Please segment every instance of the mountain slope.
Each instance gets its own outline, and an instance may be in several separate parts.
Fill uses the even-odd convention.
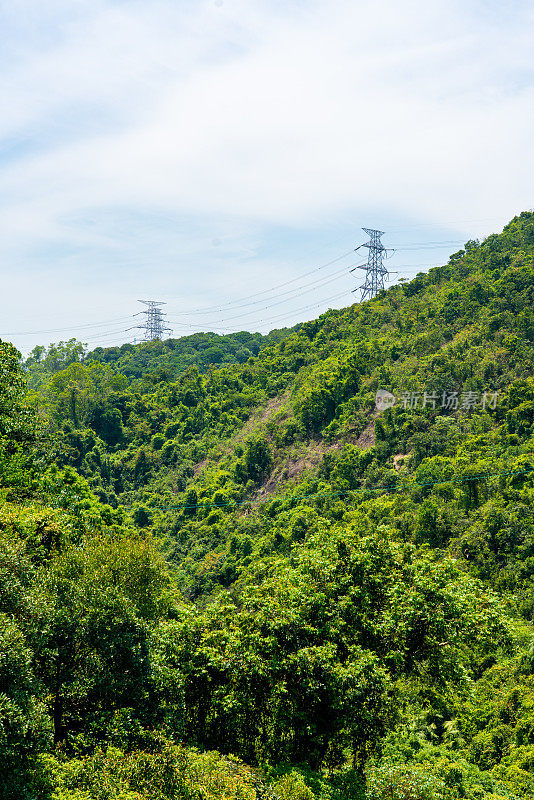
[[[530,797],[534,792],[534,514],[534,213],[524,213],[483,243],[470,242],[446,264],[365,304],[323,314],[247,361],[202,374],[194,367],[142,389],[108,366],[92,360],[57,371],[31,400],[52,438],[46,455],[56,461],[48,479],[69,514],[94,504],[100,516],[165,553],[168,568],[163,583],[170,587],[152,608],[147,628],[147,677],[135,686],[146,693],[133,710],[117,694],[118,729],[99,695],[86,711],[87,724],[75,710],[60,738],[66,755],[121,741],[124,753],[147,749],[154,729],[172,741],[232,754],[263,770],[283,797],[365,797],[369,800]],[[86,486],[74,470],[86,478],[98,501],[83,487],[73,501],[60,489],[69,474],[79,488]],[[384,410],[375,404],[377,390],[391,392],[398,402]],[[115,586],[126,593],[130,577],[119,570]]]

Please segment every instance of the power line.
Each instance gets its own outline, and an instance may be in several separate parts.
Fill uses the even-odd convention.
[[[81,325],[64,328],[48,329],[30,331],[18,332],[5,332],[3,336],[13,336],[34,335],[48,333],[58,333],[97,327],[118,322],[130,320],[133,315],[128,315],[128,316],[100,322],[96,323],[89,323]]]
[[[289,312],[285,312],[281,314],[262,319],[257,319],[255,324],[259,326],[268,323],[279,321],[290,318],[303,312],[308,310],[317,308],[328,302],[336,300],[346,296],[348,292],[344,291],[325,298],[319,302],[295,309]],[[214,332],[217,327],[217,323],[209,321],[204,323],[206,328]],[[243,328],[231,328],[225,327],[223,328],[219,326],[219,329],[232,332],[241,332]],[[191,324],[188,327],[194,328],[199,326]],[[187,323],[177,323],[177,325],[187,325]]]
[[[253,303],[246,303],[242,306],[235,305],[245,300],[274,292],[276,289],[285,287],[307,276],[322,270],[347,257],[354,252],[351,250],[327,262],[283,283],[274,286],[259,292],[233,300],[219,306],[204,307],[185,312],[185,316],[210,310],[216,311],[223,310],[232,306],[243,307],[264,302],[260,300]],[[108,325],[116,322],[127,321],[131,319],[136,314],[99,322],[52,329],[46,329],[12,332],[5,332],[3,336],[14,336],[37,335],[51,333],[65,333]],[[283,294],[297,293],[301,290],[298,287]],[[345,268],[339,272],[344,272]],[[145,311],[138,313],[148,313]]]
[[[306,305],[278,315],[256,319],[255,324],[259,327],[269,323],[274,323],[289,319],[305,311],[317,308],[325,303],[339,299],[347,295],[344,290],[343,292],[325,298],[318,303]],[[203,321],[204,325],[214,332],[218,329],[231,332],[238,332],[242,330],[241,328],[232,328],[220,325],[226,320],[211,321]],[[184,327],[198,329],[198,325],[183,322],[175,324]],[[430,265],[425,263],[425,264],[412,265],[416,267],[423,266],[430,268],[436,266],[441,266],[441,264]],[[237,319],[250,314],[246,314],[225,318],[228,319]],[[330,282],[336,278],[324,280],[323,285]],[[279,302],[266,307],[267,308],[282,304]],[[399,266],[399,271],[405,271],[403,266]],[[343,268],[342,274],[346,268]]]
[[[257,319],[255,324],[260,325],[278,320],[287,319],[295,315],[307,310],[318,307],[332,300],[335,300],[347,296],[347,292],[343,291],[332,296],[325,298],[317,303],[298,308],[288,312],[284,312],[281,314],[262,319]],[[227,330],[241,331],[243,329],[237,328],[224,328]],[[210,326],[212,322],[206,322],[205,325]],[[217,323],[213,321],[213,325],[216,327]]]
[[[185,317],[197,314],[204,315],[211,311],[215,313],[237,309],[253,307],[252,310],[214,321],[203,321],[201,325],[228,331],[240,329],[226,327],[225,322],[251,316],[256,310],[263,311],[294,299],[298,296],[314,291],[335,280],[346,271],[347,266],[327,278],[321,278],[304,287],[298,286],[276,294],[277,290],[296,283],[306,277],[325,269],[351,255],[353,251],[348,251],[331,260],[282,283],[261,291],[215,306],[208,306],[184,312]],[[162,337],[163,333],[172,330],[163,324],[165,316],[159,307],[164,303],[155,301],[143,301],[149,308],[141,313],[148,315],[146,323],[138,327],[146,332],[145,340]],[[89,323],[67,327],[5,333],[4,336],[22,336],[52,333],[66,333],[80,331],[91,331],[111,324],[129,320],[134,314],[122,317],[95,323]],[[460,240],[444,240],[440,241],[413,242],[400,246],[396,250],[424,250],[437,249],[462,242]],[[313,307],[317,307],[320,303],[273,317],[272,320],[283,319]],[[181,314],[179,327],[194,328],[199,326],[185,323]],[[92,340],[108,337],[108,329],[100,334],[88,338]],[[398,272],[410,272],[409,265],[399,265]],[[413,267],[419,266],[429,269],[436,265],[424,263]],[[270,319],[258,320],[258,324],[265,324]],[[338,294],[332,298],[326,298],[323,302],[339,298]],[[386,270],[378,276],[389,274]],[[362,300],[369,296],[367,292]],[[126,332],[133,328],[126,328]]]
[[[487,217],[466,219],[446,220],[440,219],[439,227],[444,228],[450,228],[453,226],[467,224],[471,225],[483,222],[503,222],[503,216],[491,216]],[[435,222],[430,222],[426,223],[421,223],[418,225],[404,225],[399,228],[390,228],[389,230],[394,233],[401,232],[408,230],[422,231],[425,229],[432,228],[436,229],[438,227]]]
[[[275,298],[291,295],[287,300],[291,300],[295,296],[303,293],[302,291],[302,287],[296,287],[280,293],[271,298],[265,298],[262,300],[257,300],[246,303],[240,305],[236,305],[232,308],[228,308],[228,311],[232,311],[236,308],[244,308],[259,305]],[[347,267],[343,267],[343,268],[335,272],[329,278],[320,278],[308,285],[308,287],[319,287],[337,279],[340,276],[346,274]],[[185,317],[197,312],[184,312],[184,313],[179,315],[181,319],[185,315]],[[198,312],[202,315],[212,312]],[[217,310],[223,311],[225,307],[221,307]],[[309,288],[305,291],[313,290]],[[268,305],[263,308],[269,307]]]
[[[396,251],[406,251],[421,250],[448,249],[452,243],[447,244],[428,244],[400,245],[393,249]]]
[[[291,279],[282,283],[256,293],[233,300],[221,305],[206,307],[202,307],[198,309],[194,309],[187,313],[195,313],[205,311],[216,311],[221,310],[236,303],[276,291],[278,289],[282,288],[323,269],[353,254],[353,250],[350,250],[326,263],[314,268]]]
[[[266,300],[270,300],[275,298],[265,298],[265,300],[255,300],[249,303],[242,303],[240,302],[274,292],[278,289],[294,283],[305,277],[328,267],[351,255],[355,251],[347,251],[347,252],[320,266],[299,275],[281,284],[271,287],[260,292],[233,300],[221,305],[199,308],[181,312],[175,312],[182,318],[197,313],[202,314],[227,310],[255,305],[259,305]],[[299,294],[301,287],[295,287],[295,288],[281,294]],[[342,274],[348,267],[346,267],[333,275]],[[441,266],[441,264],[432,265],[422,264],[421,266],[431,267],[432,266]],[[433,247],[438,245],[431,242],[427,244]],[[437,244],[441,247],[442,242]],[[318,284],[319,280],[313,283]],[[451,240],[451,243],[457,243]],[[314,284],[306,284],[309,286]]]
[[[299,308],[287,313],[261,320],[259,320],[259,323],[263,324],[285,319],[289,318],[296,314],[300,314],[304,311],[319,307],[327,303],[341,298],[346,296],[348,292],[344,291],[340,293],[326,298],[318,303]]]
[[[248,312],[243,314],[237,315],[224,319],[204,321],[196,324],[187,322],[175,323],[175,326],[198,330],[200,324],[210,328],[210,330],[214,332],[218,330],[233,332],[241,331],[241,328],[229,327],[221,324],[228,320],[241,318],[255,312]],[[271,317],[258,319],[256,324],[264,324],[267,322],[286,319],[295,315],[302,311],[317,307],[320,303],[314,305],[310,305]],[[442,266],[438,263],[434,264],[430,264],[426,263],[411,265],[399,265],[398,272],[409,272],[408,267],[425,267],[430,268]],[[315,282],[318,288],[336,280],[338,275],[344,274],[346,268],[343,268],[330,279],[323,280]],[[343,292],[332,297],[326,298],[321,302],[326,302],[343,296],[347,293]],[[278,305],[286,301],[280,301],[265,307],[262,310]],[[299,287],[297,291],[303,294],[309,291],[301,292]],[[248,306],[252,304],[244,304]],[[183,316],[179,317],[183,320]]]
[[[122,329],[118,330],[110,331],[88,337],[84,337],[85,342],[95,341],[99,341],[104,339],[108,339],[113,337],[117,337],[121,334],[127,333],[131,329]]]
[[[493,477],[531,474],[534,470],[533,466],[522,470],[513,470],[490,472],[469,476],[444,478],[426,482],[417,482],[391,485],[387,486],[377,486],[367,487],[363,485],[353,489],[346,489],[335,492],[319,492],[308,495],[298,495],[258,499],[250,499],[243,501],[233,501],[223,502],[211,500],[192,504],[180,504],[156,507],[157,510],[164,510],[196,509],[215,506],[220,507],[225,506],[238,507],[253,504],[261,504],[276,501],[287,501],[292,502],[310,499],[339,497],[359,492],[380,492],[402,491],[419,487],[426,488],[449,483],[455,483],[460,484]]]
[[[424,248],[428,247],[432,248],[437,247],[445,247],[452,244],[452,245],[465,243],[464,240],[433,240],[435,241],[419,242],[408,242],[401,246],[395,248],[395,250],[402,249],[407,246],[414,247],[419,247]]]
[[[274,302],[262,307],[260,310],[262,311],[287,302],[294,299],[296,295],[301,296],[317,290],[319,288],[339,279],[341,276],[346,274],[346,267],[336,273],[332,277],[326,278],[316,282],[316,285],[302,291],[301,287],[297,290],[290,290],[293,296]],[[239,319],[255,313],[259,309],[253,309],[253,310],[220,319],[220,322],[224,322],[235,319]],[[271,298],[266,298],[270,300]]]

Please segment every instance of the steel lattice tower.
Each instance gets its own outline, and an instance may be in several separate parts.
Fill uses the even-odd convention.
[[[361,290],[360,302],[373,298],[380,292],[384,290],[384,279],[389,273],[383,263],[384,257],[387,251],[381,241],[381,236],[385,233],[379,230],[362,228],[370,237],[370,241],[361,246],[368,248],[368,257],[367,264],[356,267],[359,269],[364,269],[366,273],[364,284],[358,288]]]
[[[144,325],[134,326],[145,331],[144,341],[161,340],[164,332],[173,332],[170,327],[164,325],[165,314],[160,307],[165,304],[163,301],[152,301],[140,300],[139,302],[147,305],[147,309],[141,312],[147,316]]]

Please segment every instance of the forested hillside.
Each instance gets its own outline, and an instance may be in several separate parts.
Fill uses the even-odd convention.
[[[41,346],[35,347],[23,363],[29,388],[38,388],[48,381],[51,376],[72,364],[87,361],[96,361],[112,368],[114,372],[126,378],[128,384],[135,383],[141,391],[146,390],[145,383],[150,387],[162,380],[174,380],[188,367],[195,366],[202,372],[221,365],[243,363],[260,352],[265,347],[281,340],[289,333],[290,329],[272,330],[267,336],[244,331],[223,335],[212,333],[197,333],[176,339],[168,339],[164,341],[149,341],[135,345],[128,343],[118,347],[97,348],[91,351],[87,351],[87,345],[74,339],[45,347]]]
[[[205,371],[199,360],[164,361],[175,348],[164,343],[73,359],[64,368],[40,370],[30,363],[31,387],[26,390],[19,356],[9,344],[1,345],[0,414],[0,614],[0,783],[4,797],[52,800],[199,798],[280,798],[284,800],[511,800],[534,797],[534,213],[522,213],[499,234],[468,244],[447,263],[364,304],[332,311],[261,343],[252,357]],[[391,393],[397,402],[376,405],[378,391]]]

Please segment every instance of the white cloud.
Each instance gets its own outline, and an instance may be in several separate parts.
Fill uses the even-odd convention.
[[[2,11],[11,42],[2,99],[3,191],[0,201],[0,252],[19,265],[52,245],[94,249],[119,257],[136,230],[110,231],[104,220],[118,213],[185,215],[198,219],[200,232],[221,223],[240,233],[245,248],[263,226],[280,225],[308,226],[371,210],[425,222],[506,218],[533,203],[534,69],[532,63],[534,20],[529,4],[511,3],[506,14],[501,3],[409,1],[276,3],[227,0],[223,3],[113,2],[44,3],[39,17],[27,30],[20,22],[35,4],[19,0]],[[171,245],[171,233],[160,229],[159,256]],[[181,230],[183,252],[194,253],[196,244]],[[470,223],[470,233],[486,232],[487,227]]]

